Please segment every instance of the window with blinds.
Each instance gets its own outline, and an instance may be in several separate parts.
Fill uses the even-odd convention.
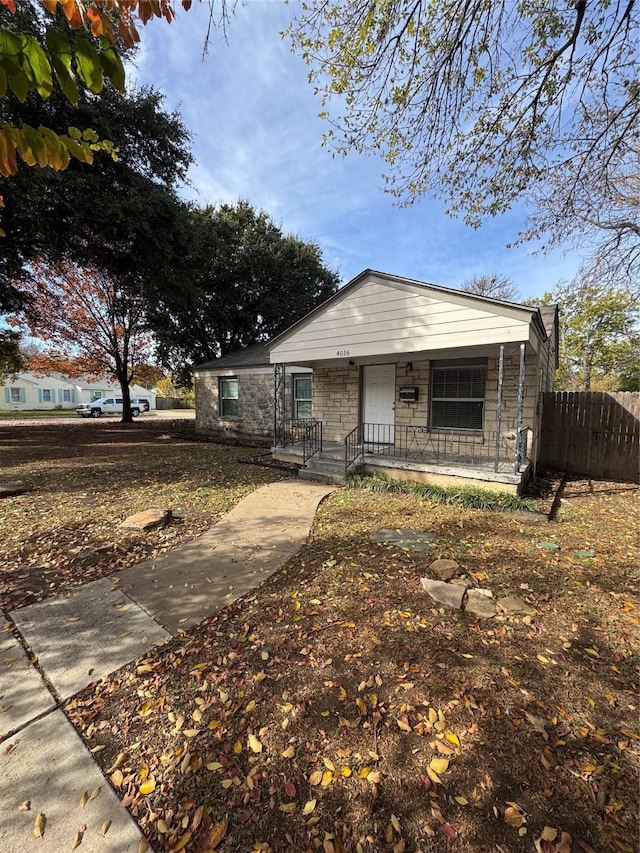
[[[432,366],[431,379],[431,425],[435,428],[451,428],[465,430],[479,430],[483,429],[486,380],[486,364],[444,364],[436,363]]]

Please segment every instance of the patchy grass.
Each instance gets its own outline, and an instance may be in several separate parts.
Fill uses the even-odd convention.
[[[116,422],[80,421],[74,425],[0,426],[0,463],[3,481],[22,480],[34,490],[21,496],[0,501],[0,607],[9,610],[118,571],[130,565],[165,552],[203,532],[246,495],[261,484],[286,477],[284,471],[241,464],[237,458],[247,453],[247,448],[170,441],[166,423],[138,423],[126,426]],[[119,529],[119,523],[129,515],[150,507],[171,508],[178,521],[164,530],[147,533]]]
[[[511,515],[432,503],[407,494],[338,490],[320,507],[311,538],[287,566],[256,591],[185,634],[169,641],[65,705],[114,787],[158,851],[316,851],[508,853],[634,853],[637,832],[639,603],[636,593],[639,519],[637,489],[622,484],[569,482],[557,523],[544,526]],[[437,610],[418,584],[433,558],[441,556],[456,558],[472,580],[497,594],[518,593],[537,609],[534,618],[478,620],[461,612]],[[427,529],[438,535],[430,555],[370,542],[370,536],[382,527]]]
[[[347,474],[344,484],[349,488],[357,488],[377,492],[411,494],[435,504],[444,503],[459,505],[467,508],[536,512],[540,510],[538,503],[533,499],[506,492],[494,491],[469,485],[445,487],[433,484],[421,483],[412,483],[383,474],[368,474],[355,471]]]

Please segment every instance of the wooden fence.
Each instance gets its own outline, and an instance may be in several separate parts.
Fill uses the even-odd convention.
[[[560,470],[595,478],[624,480],[630,482],[640,482],[640,392],[547,392],[542,395],[542,415],[539,465],[554,470]]]

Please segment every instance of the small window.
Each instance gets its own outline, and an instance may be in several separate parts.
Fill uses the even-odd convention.
[[[239,391],[237,378],[220,378],[220,415],[223,417],[233,416],[238,416],[238,405]]]
[[[297,376],[293,378],[294,388],[294,418],[306,419],[312,417],[312,381],[311,374],[307,376]]]
[[[10,398],[9,403],[19,403],[23,402],[22,395],[23,388],[16,387],[12,387],[8,389]]]
[[[95,390],[91,392],[91,401],[95,400],[100,399],[104,396],[104,392],[100,391],[95,391]]]
[[[483,425],[486,378],[486,365],[471,364],[467,365],[432,366],[432,426],[436,428],[451,428],[465,430],[481,430]]]
[[[68,403],[72,402],[72,398],[71,391],[70,389],[62,389],[62,402]]]
[[[49,389],[43,389],[42,392],[42,402],[53,402],[52,397],[52,391]]]

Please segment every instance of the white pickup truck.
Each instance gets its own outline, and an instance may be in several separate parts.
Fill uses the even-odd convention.
[[[83,417],[92,417],[96,418],[100,417],[104,414],[122,414],[123,410],[123,398],[120,396],[111,396],[113,397],[100,398],[88,403],[81,403],[76,408],[76,413]],[[131,413],[133,417],[137,417],[143,411],[148,411],[149,407],[147,401],[143,401],[136,398],[131,398]]]

